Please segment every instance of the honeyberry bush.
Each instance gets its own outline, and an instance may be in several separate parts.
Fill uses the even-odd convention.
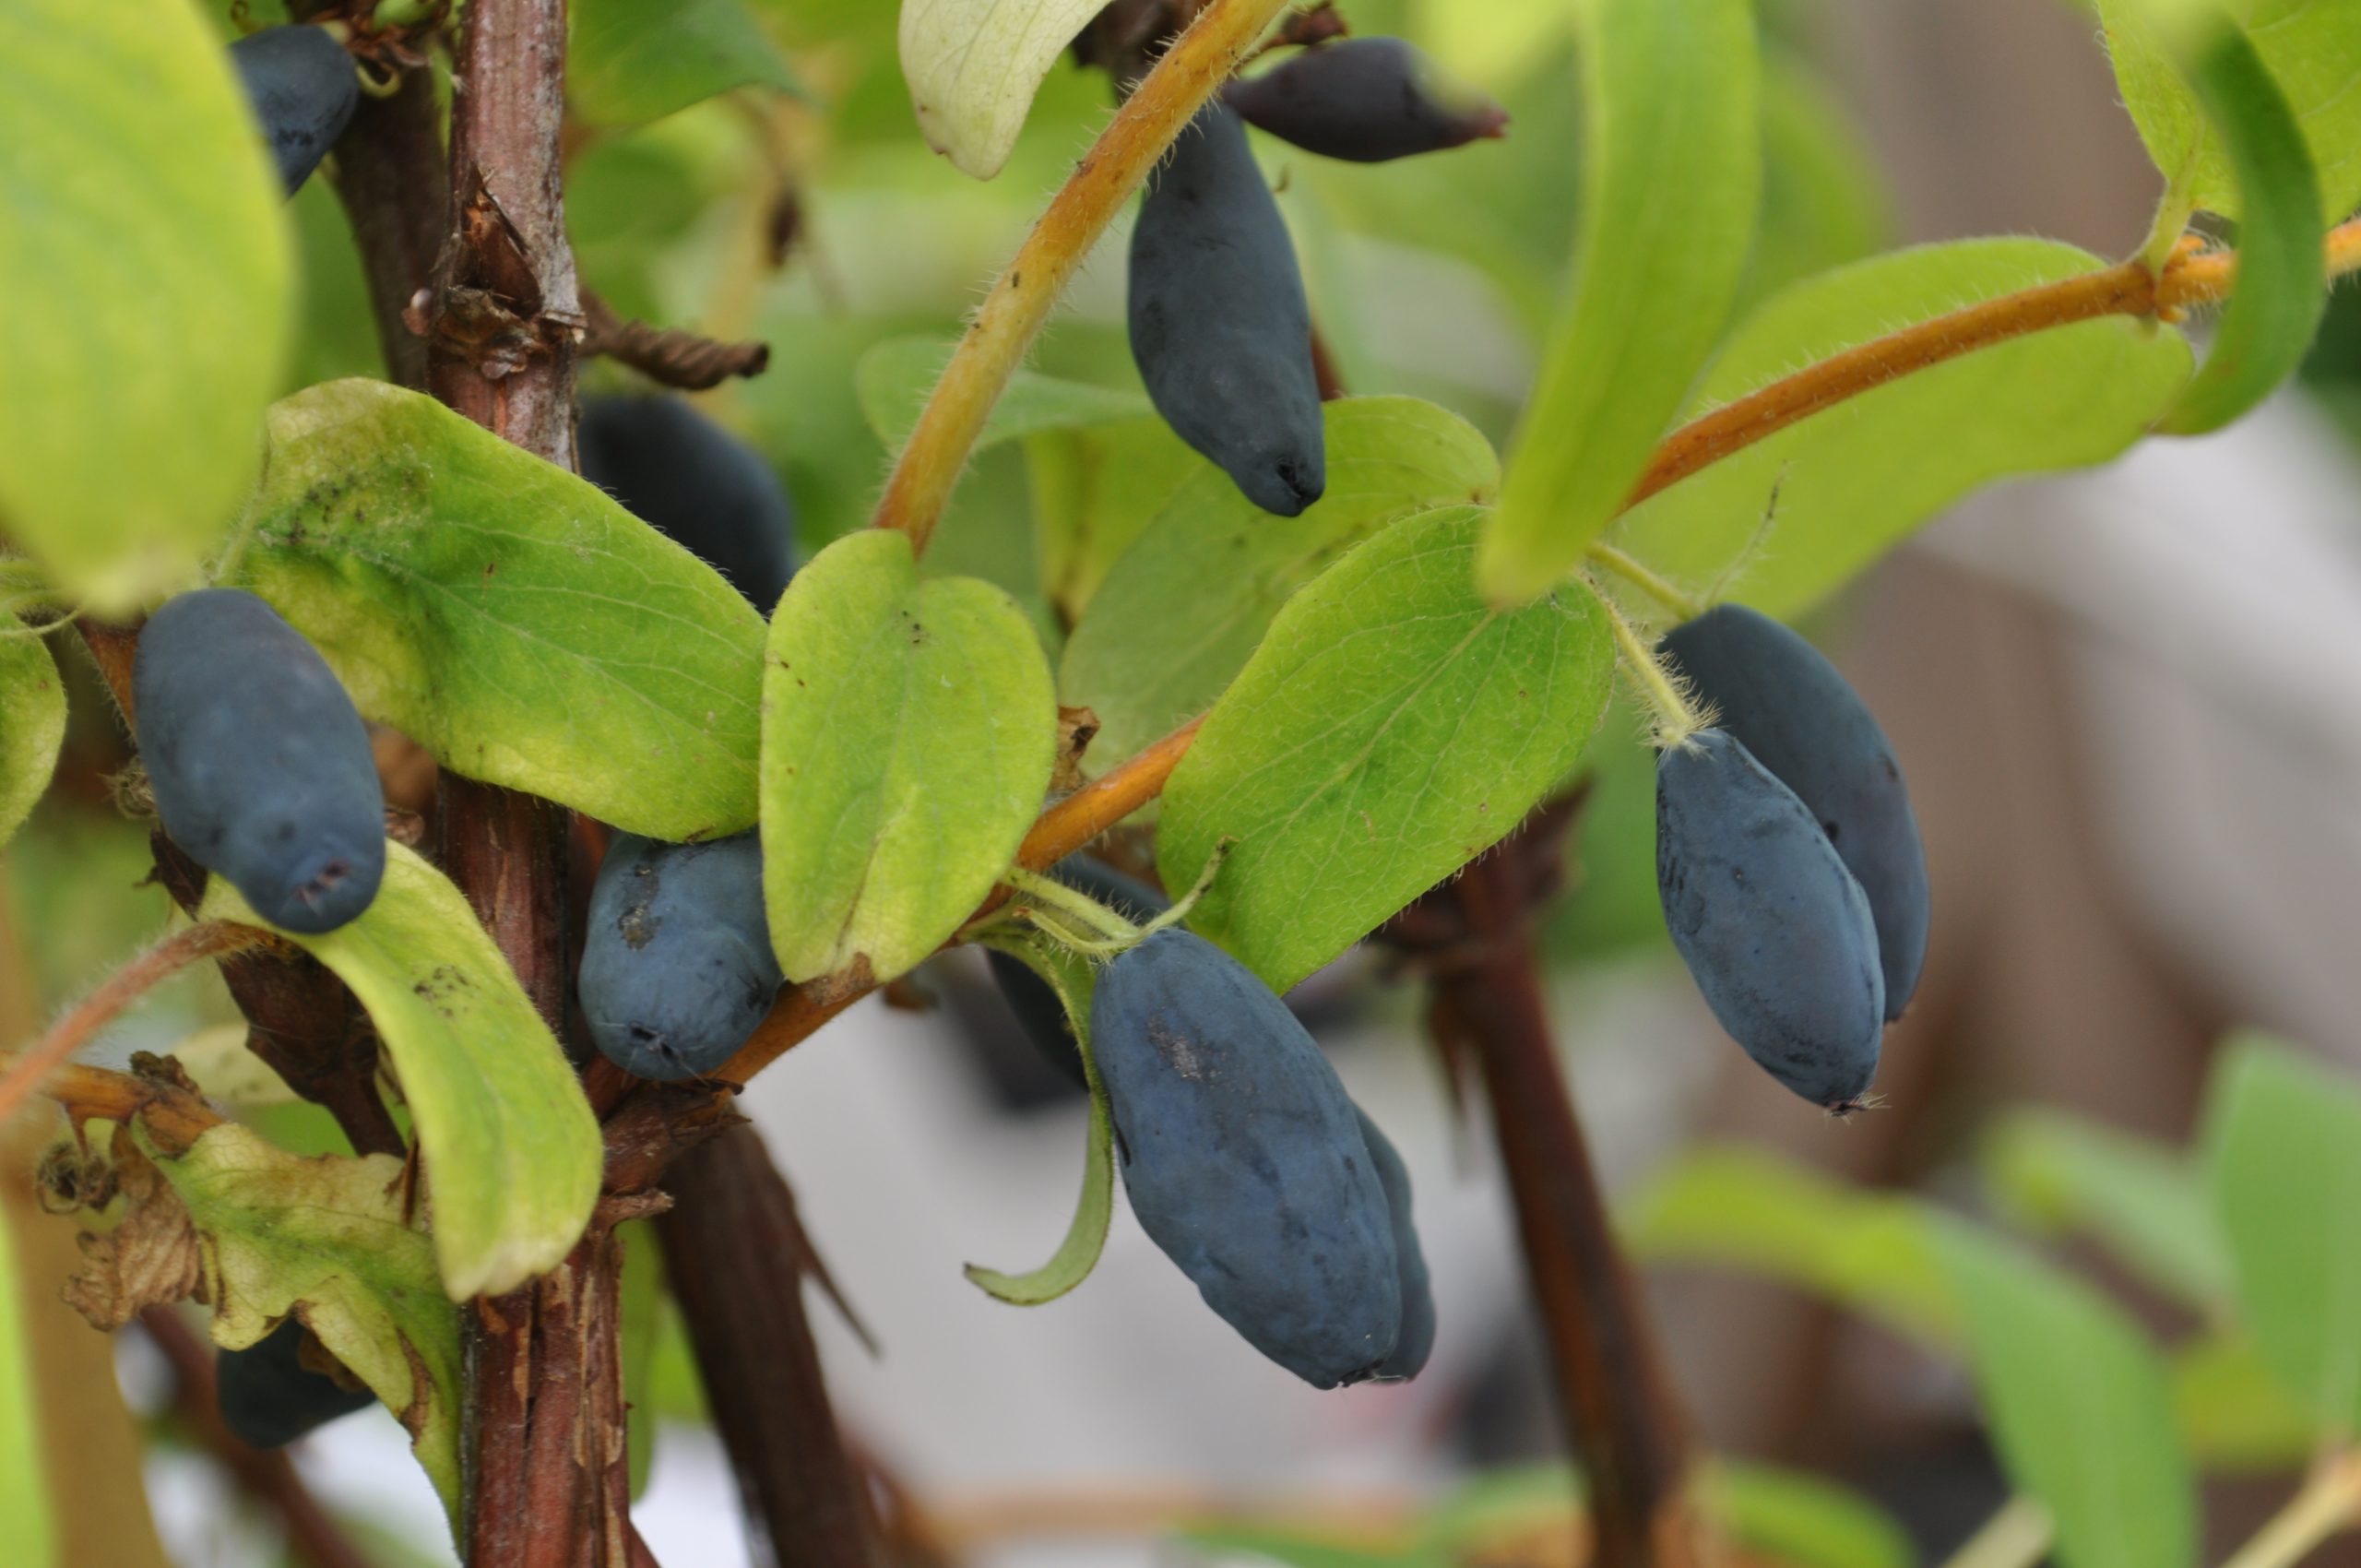
[[[2330,277],[2361,262],[2338,226],[2361,196],[2361,9],[2102,0],[2118,90],[2162,176],[2156,220],[2122,260],[2019,237],[1882,250],[1869,161],[1775,17],[1738,0],[1581,0],[1462,17],[1372,3],[1294,17],[1280,0],[1205,4],[386,1],[261,12],[27,0],[0,16],[0,832],[17,834],[42,801],[71,722],[102,734],[112,698],[141,747],[123,808],[159,822],[158,877],[186,916],[0,1075],[0,1113],[72,1117],[41,1158],[52,1206],[81,1211],[95,1238],[70,1280],[18,1274],[0,1305],[61,1287],[98,1327],[194,1298],[220,1352],[221,1412],[244,1390],[326,1417],[363,1392],[403,1419],[473,1558],[503,1562],[494,1456],[471,1450],[503,1312],[556,1279],[614,1283],[613,1227],[662,1201],[613,1130],[698,1108],[947,943],[1015,958],[1063,1010],[1093,1099],[1081,1197],[1065,1241],[1040,1268],[970,1276],[993,1295],[1038,1307],[1083,1285],[1109,1226],[1119,1158],[1150,1231],[1252,1344],[1297,1364],[1174,1235],[1246,1244],[1252,1206],[1191,1211],[1233,1132],[1240,1159],[1378,1160],[1278,995],[1375,932],[1582,783],[1631,731],[1664,751],[1667,838],[1600,852],[1657,861],[1675,938],[1731,1032],[1806,1099],[1857,1110],[1905,995],[1897,930],[1800,772],[1731,738],[1750,716],[1657,647],[1720,605],[1808,613],[1960,496],[2235,421],[2286,380],[2320,321]],[[2289,1052],[2260,1044],[2230,1054],[2201,1162],[2058,1123],[2023,1123],[1996,1145],[1995,1179],[2030,1229],[2083,1229],[2197,1307],[2205,1331],[2160,1352],[2118,1309],[2002,1228],[1702,1156],[1638,1206],[1631,1234],[1647,1255],[1703,1254],[1823,1288],[1972,1365],[2019,1500],[1983,1538],[1987,1562],[2195,1562],[2198,1467],[2320,1460],[2241,1567],[2289,1562],[2353,1515],[2347,1189],[2358,1100]],[[572,813],[585,856],[606,855],[576,976],[499,918],[501,884],[554,888],[562,868],[522,842],[488,871],[414,824],[295,864],[279,854],[379,786],[349,711],[431,757],[461,806],[467,780]],[[1671,1529],[1605,1560],[1702,1561],[1724,1530],[1772,1561],[1805,1564],[1904,1560],[1890,1526],[1811,1482],[1730,1466],[1685,1469]],[[65,1060],[129,1001],[178,968],[218,962],[254,1028],[118,1074]],[[1212,1102],[1202,1128],[1124,1087],[1143,1041],[1239,1049],[1323,1128],[1309,1145]],[[61,1560],[60,1483],[25,1340],[0,1312],[0,1511],[29,1562]],[[1561,1509],[1565,1477],[1450,1504],[1391,1551],[1204,1531],[1299,1562],[1462,1561],[1546,1500]],[[441,255],[391,267],[373,202],[442,178],[440,137],[387,180],[385,103],[449,112],[453,201]],[[1311,1380],[1384,1374],[1413,1297],[1406,1206],[1358,1177],[1368,1351]],[[638,377],[710,385],[709,411],[769,466],[700,419],[653,463],[593,433]],[[270,1010],[297,984],[366,1022],[357,1087],[291,1054]],[[1115,833],[1173,909],[1144,921],[1041,874]],[[563,60],[564,134],[508,143],[467,117]],[[1399,53],[1345,51],[1415,30],[1460,76],[1353,130]],[[731,942],[725,984],[689,962],[643,987],[682,1015],[604,1004],[599,966]],[[1453,348],[1529,337],[1538,369],[1522,398],[1460,354],[1404,347],[1430,298]],[[1238,1004],[1092,1000],[1184,947]],[[1690,772],[1723,765],[1782,826],[1775,865]],[[1689,914],[1683,871],[1713,860],[1782,900]],[[641,1321],[617,1305],[582,1362],[610,1398]],[[805,562],[698,530],[724,510],[776,529],[789,515]],[[1174,1133],[1184,1174],[1146,1200],[1130,1144]],[[333,1119],[239,1111],[264,1066]],[[20,861],[80,875],[54,810],[24,833]],[[1145,205],[1127,256],[1081,265],[1138,186]],[[567,1560],[598,1561],[629,1530],[611,1496]],[[232,604],[258,641],[167,630]],[[1806,731],[1874,766],[1874,724]],[[943,296],[1000,270],[963,334]],[[212,721],[250,703],[254,746]]]

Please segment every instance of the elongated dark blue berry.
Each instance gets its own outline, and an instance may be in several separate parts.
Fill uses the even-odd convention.
[[[1406,42],[1392,37],[1349,38],[1303,51],[1269,71],[1228,83],[1223,100],[1250,124],[1314,153],[1345,160],[1376,162],[1464,146],[1477,139],[1503,136],[1509,116],[1499,105],[1479,94],[1454,92],[1439,85],[1431,62]]]
[[[1923,847],[1904,777],[1890,742],[1865,702],[1822,654],[1792,629],[1744,606],[1726,603],[1673,630],[1662,647],[1718,715],[1716,725],[1738,740],[1762,766],[1796,793],[1819,822],[1868,899],[1877,933],[1888,1019],[1900,1018],[1916,989],[1927,946],[1930,902]]]
[[[1797,1094],[1830,1109],[1850,1106],[1868,1091],[1878,1065],[1884,1018],[1884,993],[1875,933],[1867,900],[1812,814],[1727,732],[1709,729],[1660,754],[1657,768],[1657,872],[1664,911],[1674,943],[1720,1023],[1762,1067]]]
[[[319,934],[362,914],[375,897],[385,868],[384,801],[365,723],[321,655],[264,600],[245,590],[217,588],[181,594],[149,618],[139,637],[133,683],[140,751],[159,816],[167,834],[199,863],[227,878],[266,921],[291,932]]]
[[[357,108],[359,94],[353,58],[324,28],[310,25],[269,27],[232,42],[230,53],[290,197],[297,191],[344,131]]]
[[[621,397],[592,398],[584,403],[576,438],[583,476],[609,492],[626,508],[715,568],[766,616],[773,611],[796,569],[794,505],[774,470],[759,453],[679,397]]]
[[[593,889],[576,990],[594,1041],[606,1057],[638,1076],[664,1082],[706,1075],[722,1065],[750,1037],[770,1008],[784,980],[768,938],[758,836],[751,831],[722,839],[684,846],[619,834],[611,844]]]
[[[1178,436],[1225,470],[1253,504],[1279,516],[1296,517],[1325,491],[1324,427],[1311,351],[1309,310],[1292,242],[1234,111],[1210,102],[1177,140],[1167,162],[1151,177],[1130,251],[1129,330],[1133,356],[1154,404]]]
[[[1117,957],[1097,982],[1091,1017],[1094,1053],[1109,1097],[1126,1189],[1142,1227],[1195,1285],[1207,1304],[1267,1357],[1319,1388],[1360,1382],[1379,1374],[1399,1340],[1404,1305],[1391,1206],[1355,1110],[1322,1051],[1277,997],[1243,966],[1196,935],[1167,928]]]
[[[1408,1171],[1394,1146],[1366,1112],[1356,1108],[1359,1129],[1388,1202],[1402,1298],[1401,1325],[1396,1344],[1373,1374],[1380,1381],[1407,1380],[1418,1374],[1430,1358],[1437,1333],[1437,1319],[1430,1276],[1413,1220],[1413,1195]]]
[[[304,1365],[301,1358],[306,1330],[291,1318],[246,1349],[220,1351],[217,1358],[217,1406],[226,1427],[248,1446],[264,1450],[280,1447],[333,1420],[374,1405],[376,1396],[366,1389],[348,1389],[332,1377]]]

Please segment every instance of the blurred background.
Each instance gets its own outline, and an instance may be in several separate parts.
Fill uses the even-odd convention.
[[[1917,1004],[1887,1042],[1881,1113],[1834,1123],[1769,1082],[1719,1032],[1665,942],[1654,898],[1651,772],[1631,714],[1609,714],[1568,892],[1548,926],[1552,1017],[1606,1182],[1627,1201],[1701,1146],[1738,1140],[1864,1186],[1991,1202],[1980,1171],[1997,1126],[2042,1106],[2184,1146],[2215,1040],[2258,1024],[2337,1059],[2361,1059],[2349,958],[2361,911],[2361,314],[2342,295],[2305,385],[2216,438],[2148,444],[2107,469],[1987,491],[1892,557],[1810,624],[1885,722],[1914,788],[1937,894],[1932,955]],[[1174,1543],[1175,1524],[1215,1516],[1382,1526],[1487,1474],[1561,1455],[1561,1435],[1489,1128],[1456,1107],[1425,1043],[1418,992],[1364,955],[1315,980],[1314,1029],[1411,1169],[1442,1326],[1432,1365],[1416,1383],[1317,1395],[1241,1345],[1120,1208],[1103,1263],[1078,1292],[1037,1311],[1001,1306],[961,1278],[963,1263],[1031,1266],[1063,1233],[1080,1168],[1084,1107],[1032,1058],[972,954],[922,970],[923,1011],[867,1003],[757,1081],[743,1102],[796,1188],[810,1235],[880,1348],[873,1356],[814,1292],[812,1306],[839,1412],[869,1461],[902,1492],[915,1552],[988,1568],[1255,1561]],[[1108,111],[1104,77],[1060,66],[1007,172],[989,186],[962,178],[918,142],[896,65],[891,0],[774,0],[763,11],[813,98],[722,100],[577,148],[567,195],[585,278],[623,313],[773,345],[769,373],[705,399],[776,462],[799,501],[807,552],[863,520],[887,460],[853,393],[862,353],[909,333],[949,334]],[[1771,196],[1749,295],[1893,244],[1980,234],[2038,233],[2120,256],[2143,236],[2157,182],[2120,108],[2091,15],[2069,0],[1769,0]],[[1403,33],[1513,111],[1508,140],[1376,169],[1327,163],[1257,140],[1298,238],[1316,315],[1351,388],[1432,398],[1506,442],[1570,249],[1581,149],[1563,0],[1346,0],[1356,31]],[[1962,1371],[1792,1285],[1678,1261],[1647,1269],[1646,1294],[1690,1420],[1714,1453],[1813,1471],[1874,1499],[1936,1562],[2004,1499]],[[123,755],[93,688],[50,802],[8,855],[4,1025],[19,1036],[164,922],[141,831],[114,812],[103,783]],[[743,1562],[735,1497],[676,1324],[634,1402],[658,1419],[641,1527],[668,1564]],[[307,1439],[297,1463],[385,1564],[447,1562],[439,1513],[394,1420],[374,1410]],[[150,1506],[172,1561],[191,1566],[275,1562],[273,1531],[165,1421],[146,1439]],[[975,464],[929,565],[1000,580],[1059,632],[1032,565],[1033,473],[1014,443]],[[287,386],[381,369],[341,211],[318,180],[294,202],[307,261],[306,329]],[[1045,370],[1124,385],[1120,237],[1106,244],[1040,350]],[[117,1031],[105,1049],[235,1049],[219,984],[188,980]],[[2284,1455],[2208,1491],[2212,1538],[2240,1539],[2285,1489]],[[37,1322],[53,1376],[100,1375],[104,1342],[43,1302]],[[154,1413],[168,1379],[149,1347],[126,1335],[119,1372],[135,1408]],[[28,1222],[29,1272],[70,1268],[70,1226]],[[299,1147],[329,1138],[292,1104],[252,1112]],[[2107,1277],[2167,1336],[2190,1325],[2133,1281]],[[133,1439],[112,1426],[77,1448],[95,1464]],[[127,1519],[121,1563],[154,1561]]]

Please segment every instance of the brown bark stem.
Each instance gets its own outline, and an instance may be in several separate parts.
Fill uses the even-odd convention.
[[[1688,1568],[1699,1556],[1684,1494],[1689,1464],[1683,1424],[1629,1272],[1619,1253],[1552,1039],[1530,928],[1534,869],[1521,858],[1522,838],[1475,864],[1446,893],[1458,906],[1468,960],[1437,978],[1434,995],[1436,1027],[1465,1047],[1481,1072],[1515,1206],[1526,1265],[1557,1372],[1559,1402],[1586,1481],[1599,1568]]]
[[[412,304],[406,318],[426,339],[428,386],[440,399],[511,442],[561,467],[572,469],[575,364],[581,321],[574,262],[564,227],[561,169],[566,13],[564,0],[474,0],[456,50],[447,215],[430,298]],[[630,1525],[617,1472],[625,1431],[616,1301],[621,1253],[605,1224],[598,1222],[560,1268],[514,1293],[478,1301],[468,1318],[469,1402],[464,1450],[464,1548],[474,1568],[624,1568],[647,1557]],[[445,775],[439,806],[445,861],[554,1031],[564,1029],[565,814],[551,803]]]
[[[802,1296],[808,1246],[797,1218],[791,1192],[752,1126],[741,1126],[680,1158],[665,1179],[675,1206],[656,1222],[674,1297],[681,1307],[718,1429],[731,1457],[756,1563],[772,1568],[874,1568],[879,1560],[865,1494],[833,1415]]]
[[[427,342],[408,326],[404,314],[420,290],[426,287],[446,230],[448,190],[432,70],[421,68],[406,72],[397,93],[384,100],[362,94],[351,123],[336,146],[335,184],[358,247],[389,380],[416,391],[427,386]]]
[[[140,1325],[170,1364],[174,1377],[173,1408],[207,1451],[227,1469],[241,1490],[270,1510],[282,1526],[294,1558],[310,1568],[372,1568],[368,1560],[313,1494],[284,1452],[255,1450],[231,1433],[219,1414],[214,1354],[170,1308],[157,1307],[141,1313]]]

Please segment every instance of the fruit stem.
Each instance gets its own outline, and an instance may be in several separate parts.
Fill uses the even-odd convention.
[[[1617,646],[1619,659],[1655,715],[1654,742],[1661,749],[1673,749],[1707,724],[1704,717],[1686,699],[1678,680],[1608,597],[1592,585],[1585,584],[1600,605]]]
[[[1002,879],[1026,900],[1042,905],[1080,923],[1086,931],[1109,939],[1117,947],[1134,944],[1145,934],[1140,927],[1081,892],[1043,874],[1013,864]],[[1087,944],[1068,943],[1082,950],[1091,950]],[[1053,929],[1051,933],[1064,939],[1064,934]]]
[[[1222,866],[1237,841],[1234,837],[1226,837],[1217,842],[1195,883],[1170,908],[1143,926],[1143,936],[1180,924],[1212,886]]]
[[[1182,32],[1130,96],[1062,187],[980,306],[899,455],[872,523],[908,534],[914,552],[922,552],[989,415],[1067,284],[1121,207],[1199,110],[1291,0],[1213,0]]]
[[[1706,605],[1623,551],[1601,540],[1594,540],[1585,548],[1592,563],[1627,580],[1685,622],[1702,613]]]

